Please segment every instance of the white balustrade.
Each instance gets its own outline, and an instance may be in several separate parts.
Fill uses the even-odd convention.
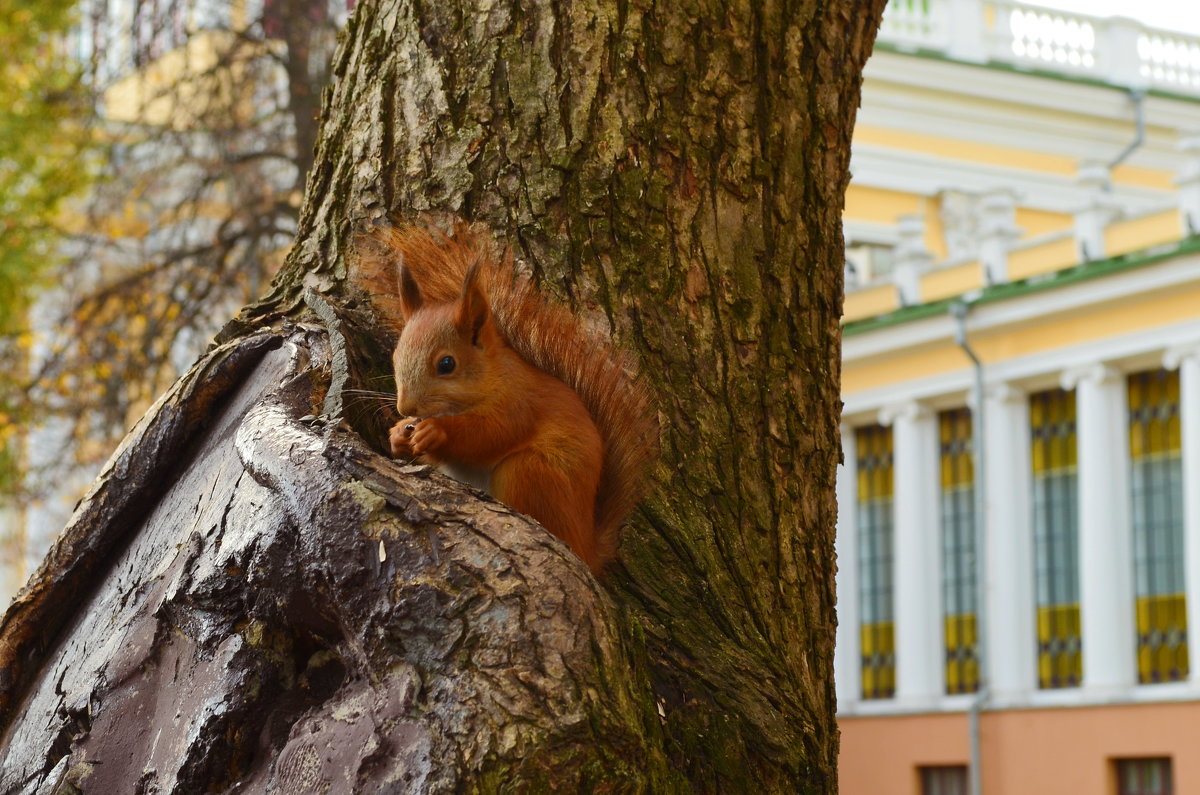
[[[880,39],[905,48],[949,49],[950,43],[950,20],[947,0],[890,0],[886,6],[879,34]]]
[[[997,61],[1097,79],[1132,88],[1158,88],[1184,94],[1200,94],[1200,37],[1149,28],[1123,17],[1103,17],[1046,9],[1008,0],[891,0],[886,7],[878,40],[905,49],[938,50],[955,59],[978,62]]]

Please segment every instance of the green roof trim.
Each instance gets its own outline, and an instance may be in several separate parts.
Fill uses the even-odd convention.
[[[903,46],[884,41],[878,40],[874,44],[876,50],[946,62],[961,65],[1055,80],[1068,83],[1108,89],[1129,93],[1132,88],[1097,78],[1059,72],[1033,65],[1020,64],[992,59],[982,62],[970,61],[952,57],[941,51],[925,47]],[[1161,98],[1193,103],[1200,103],[1200,95],[1186,94],[1159,88],[1146,88],[1146,95]]]
[[[843,336],[852,336],[947,313],[951,304],[964,302],[972,306],[1015,298],[1064,287],[1113,274],[1146,266],[1174,257],[1200,252],[1200,233],[1169,244],[1161,245],[1104,259],[1080,264],[1049,273],[1033,275],[1024,279],[990,286],[961,295],[897,309],[887,313],[844,323]]]

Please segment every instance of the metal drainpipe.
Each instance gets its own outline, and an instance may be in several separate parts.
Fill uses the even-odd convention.
[[[1144,104],[1146,93],[1145,89],[1137,88],[1128,89],[1130,99],[1134,106],[1135,134],[1134,139],[1107,165],[1109,176],[1104,187],[1107,192],[1112,190],[1111,172],[1123,162],[1144,143],[1146,130]]]
[[[950,313],[956,322],[955,341],[972,361],[974,369],[974,390],[975,405],[972,417],[972,441],[974,456],[974,527],[976,602],[976,647],[979,681],[977,690],[968,711],[969,753],[969,790],[972,795],[982,795],[981,763],[982,759],[980,718],[989,696],[987,637],[986,502],[984,423],[984,386],[982,362],[968,343],[966,325],[969,306],[965,301],[956,301],[950,305]]]

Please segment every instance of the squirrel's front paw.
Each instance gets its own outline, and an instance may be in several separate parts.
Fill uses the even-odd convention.
[[[448,437],[444,429],[433,418],[415,421],[415,427],[408,436],[408,442],[414,453],[421,454],[435,453],[446,441]]]
[[[412,458],[417,454],[411,443],[411,438],[419,419],[411,417],[405,417],[390,428],[389,435],[389,440],[392,456],[396,458]]]

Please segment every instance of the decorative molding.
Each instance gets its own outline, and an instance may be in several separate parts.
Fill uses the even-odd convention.
[[[1099,386],[1112,382],[1122,377],[1121,372],[1112,366],[1099,362],[1093,362],[1074,366],[1063,370],[1060,380],[1060,384],[1064,390],[1072,390],[1084,382],[1088,382],[1094,385]]]
[[[945,190],[974,191],[981,186],[1012,193],[1021,207],[1070,215],[1090,201],[1091,191],[1077,184],[1074,176],[1018,169],[996,164],[949,159],[931,154],[886,148],[871,144],[853,143],[851,161],[852,185],[930,196]],[[1135,216],[1174,209],[1178,203],[1170,191],[1117,184],[1111,198],[1126,216]]]
[[[926,117],[926,129],[941,129],[943,121],[981,122],[992,130],[982,133],[990,142],[1012,145],[1011,129],[1019,129],[1028,146],[1077,157],[1089,157],[1078,145],[1117,145],[1118,151],[1127,141],[1132,118],[1128,90],[1120,86],[1095,84],[1073,80],[1059,80],[1016,70],[988,68],[919,55],[876,50],[864,69],[863,110],[882,107],[877,100],[889,94],[897,109],[907,109],[913,118]],[[1147,116],[1169,130],[1195,129],[1196,110],[1200,100],[1151,95],[1145,98]],[[1150,157],[1161,168],[1170,169],[1168,155],[1175,142],[1151,130],[1141,157]],[[1062,121],[1065,114],[1085,117],[1079,125]],[[1084,134],[1072,150],[1068,130]],[[1037,142],[1027,139],[1027,130],[1040,138]],[[1041,147],[1041,140],[1056,143],[1053,147]],[[859,122],[867,122],[860,111]]]
[[[1042,291],[1000,302],[973,307],[970,316],[972,333],[994,330],[1010,325],[1018,325],[1031,320],[1059,315],[1155,292],[1173,290],[1200,282],[1200,255],[1193,254],[1052,290]],[[940,343],[954,338],[954,321],[947,315],[938,315],[872,332],[846,337],[843,341],[843,361],[849,363],[892,354],[921,345]]]
[[[883,406],[878,413],[878,424],[888,427],[893,426],[897,420],[910,421],[914,422],[932,416],[932,409],[916,401],[906,401],[899,403],[895,403]]]
[[[842,216],[843,238],[849,244],[871,244],[895,246],[899,238],[899,232],[895,224],[881,224],[863,221]]]
[[[899,294],[899,302],[902,307],[921,303],[921,276],[930,269],[934,260],[933,255],[924,247],[925,223],[924,216],[920,214],[907,214],[900,217],[897,224],[899,239],[894,251],[893,279]]]
[[[979,256],[983,272],[983,281],[986,285],[1008,282],[1008,253],[1022,233],[1015,223],[1016,198],[1013,192],[1005,189],[989,191],[981,196],[978,205],[978,225],[980,240]]]
[[[1174,344],[1166,349],[1163,355],[1163,367],[1168,370],[1179,369],[1185,360],[1200,360],[1200,339],[1195,339],[1188,341]]]
[[[978,195],[970,191],[948,187],[938,193],[940,207],[939,215],[943,230],[943,236],[947,249],[947,260],[967,262],[979,259]]]
[[[1083,362],[1107,361],[1120,363],[1123,372],[1157,366],[1162,360],[1164,348],[1170,340],[1200,338],[1200,318],[1168,326],[1141,330],[1117,337],[1092,340],[988,364],[984,372],[989,384],[1007,382],[1019,385],[1028,381],[1030,392],[1060,385],[1059,375],[1066,369]],[[962,396],[970,391],[974,382],[972,371],[965,362],[961,369],[844,395],[843,416],[859,423],[874,421],[881,407],[906,401],[919,401],[930,406],[961,402]]]
[[[1028,399],[1028,391],[1009,382],[985,384],[984,393],[985,402],[993,402],[998,404],[1007,405],[1023,403]]]
[[[1200,233],[1200,135],[1190,134],[1181,137],[1178,146],[1180,152],[1185,156],[1185,161],[1176,174],[1175,184],[1179,189],[1179,201],[1182,226],[1185,233],[1190,234]]]

